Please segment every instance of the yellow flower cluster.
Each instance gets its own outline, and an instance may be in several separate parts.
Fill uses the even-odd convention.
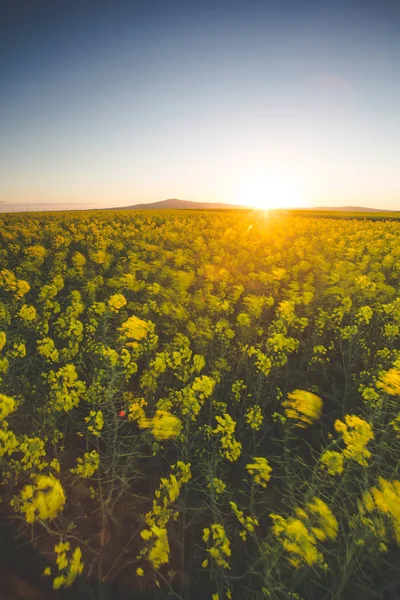
[[[230,505],[233,511],[239,522],[244,528],[243,530],[239,532],[240,537],[244,542],[247,538],[247,532],[253,533],[255,529],[259,524],[259,522],[257,518],[249,516],[245,517],[243,511],[239,510],[239,509],[236,503],[230,500]]]
[[[209,489],[213,488],[213,489],[217,495],[218,495],[222,494],[225,490],[226,489],[226,485],[221,479],[217,478],[213,478],[211,483],[207,484]]]
[[[382,477],[378,477],[379,487],[373,487],[368,491],[363,494],[362,502],[359,504],[362,515],[365,512],[370,513],[375,511],[380,513],[388,518],[391,523],[396,541],[400,546],[400,481],[395,480],[391,482]],[[386,533],[383,529],[382,534]]]
[[[390,424],[397,435],[397,437],[400,437],[400,413],[398,413],[394,419],[390,422]]]
[[[19,299],[26,295],[30,289],[30,285],[27,281],[23,280],[16,279],[15,275],[11,271],[3,268],[0,272],[0,288],[2,287],[4,290],[13,292],[15,297]]]
[[[47,252],[46,248],[41,245],[37,244],[38,245],[32,245],[27,247],[25,251],[28,257],[38,264],[38,266],[41,266],[47,254]]]
[[[367,466],[367,461],[371,456],[371,452],[365,448],[368,442],[374,438],[374,434],[371,425],[364,420],[354,415],[345,415],[344,422],[339,419],[335,421],[334,427],[336,431],[340,433],[344,442],[347,447],[343,450],[343,454],[346,459],[353,459],[359,464],[363,466]]]
[[[233,398],[236,402],[240,402],[241,398],[241,395],[242,391],[246,390],[247,385],[245,385],[243,380],[236,380],[232,385],[231,389]]]
[[[356,314],[356,319],[357,317],[358,322],[362,323],[369,324],[373,315],[373,310],[370,306],[366,305],[359,308]]]
[[[118,330],[120,331],[122,336],[128,339],[132,339],[136,341],[142,341],[147,337],[148,333],[152,333],[154,330],[154,324],[148,321],[145,321],[136,316],[132,316],[124,322]]]
[[[328,450],[323,453],[320,460],[322,465],[327,471],[331,475],[339,475],[343,472],[344,468],[344,461],[345,457],[343,453],[332,450]]]
[[[222,416],[216,416],[216,420],[218,424],[215,429],[211,430],[213,434],[223,434],[220,440],[221,444],[221,453],[229,462],[235,462],[240,456],[242,447],[241,443],[235,440],[234,435],[236,423],[229,414],[226,413]]]
[[[75,580],[83,571],[82,553],[80,548],[77,546],[71,554],[70,542],[61,542],[53,547],[57,556],[56,559],[56,563],[60,574],[55,577],[53,581],[53,589],[57,590],[63,587],[70,587]],[[50,567],[47,567],[44,572],[45,575],[51,575],[51,571]],[[70,557],[66,556],[69,551]]]
[[[396,396],[400,396],[400,370],[395,367],[381,374],[380,378],[376,385],[388,394]]]
[[[220,524],[212,524],[210,528],[203,528],[203,540],[206,544],[211,540],[211,544],[207,549],[208,553],[212,556],[218,566],[229,569],[230,567],[228,561],[231,555],[230,541],[226,534],[224,527]]]
[[[141,418],[138,422],[139,427],[143,429],[150,429],[155,439],[162,441],[162,440],[173,439],[179,435],[182,425],[180,419],[169,412],[164,410],[157,410],[153,418]]]
[[[13,499],[12,505],[19,507],[20,512],[24,513],[27,523],[33,523],[36,519],[45,520],[50,520],[55,518],[62,509],[66,501],[64,492],[60,482],[52,475],[39,475],[35,477],[34,484],[26,485],[21,492],[20,499]]]
[[[35,307],[24,304],[21,308],[18,314],[24,321],[31,321],[35,320],[36,316],[36,311]]]
[[[72,364],[68,364],[58,370],[59,371],[50,371],[47,377],[51,388],[52,403],[52,407],[57,410],[68,412],[78,405],[81,397],[86,388],[84,382],[78,380],[78,375],[75,366]]]
[[[19,445],[18,449],[23,455],[19,462],[24,470],[29,470],[34,469],[35,471],[39,471],[48,466],[48,462],[43,462],[42,458],[46,456],[45,443],[41,438],[35,437],[31,437],[24,435]]]
[[[371,457],[371,453],[366,447],[369,441],[374,438],[374,434],[369,423],[354,415],[345,415],[344,422],[340,420],[336,420],[334,426],[336,431],[340,433],[345,444],[345,449],[341,452],[333,450],[328,450],[323,453],[320,459],[321,465],[331,475],[339,475],[343,472],[345,461],[353,459],[362,466],[367,466],[367,460]]]
[[[241,327],[250,327],[251,323],[251,316],[246,313],[240,313],[237,317],[237,324]]]
[[[181,411],[182,415],[189,415],[194,421],[206,399],[212,395],[216,382],[214,379],[208,376],[201,376],[195,378],[190,386],[183,389],[180,394],[177,394],[176,399]]]
[[[174,503],[179,496],[182,485],[190,480],[191,476],[190,464],[179,461],[172,466],[172,472],[168,478],[162,478],[158,490],[156,490],[152,510],[145,515],[146,522],[149,528],[141,531],[141,535],[144,540],[151,543],[141,552],[157,570],[161,564],[167,563],[169,559],[169,546],[166,526],[170,519],[177,519],[178,513],[169,506]]]
[[[123,294],[114,294],[108,299],[107,303],[108,307],[112,312],[116,312],[116,313],[127,304],[127,300]]]
[[[5,345],[7,340],[6,333],[4,331],[0,331],[0,352],[4,347]]]
[[[245,419],[247,423],[253,430],[257,431],[260,429],[263,422],[263,417],[261,408],[259,405],[255,405],[247,410],[245,415]]]
[[[71,468],[70,472],[78,475],[83,478],[88,478],[92,477],[97,470],[100,464],[100,458],[98,452],[94,450],[90,452],[85,452],[83,458],[79,457],[77,459],[77,464],[76,468]]]
[[[4,394],[0,393],[0,421],[2,421],[15,411],[16,406],[15,404],[15,400],[11,397]]]
[[[251,346],[250,347],[244,346],[243,349],[249,357],[255,356],[256,358],[255,364],[258,371],[260,371],[266,378],[270,372],[272,367],[272,363],[271,359],[258,348]]]
[[[11,397],[0,393],[0,458],[6,454],[10,455],[17,449],[18,443],[17,439],[14,433],[8,430],[8,423],[6,418],[15,411],[16,405],[15,400]]]
[[[9,358],[22,358],[26,356],[26,347],[24,342],[18,342],[14,343],[12,348],[9,352],[8,354]]]
[[[338,525],[337,520],[330,509],[321,499],[314,497],[313,501],[307,504],[305,509],[296,508],[296,517],[290,517],[286,519],[280,515],[274,514],[269,515],[273,521],[272,531],[284,548],[291,555],[288,560],[295,568],[299,568],[305,564],[310,566],[315,565],[321,565],[326,567],[322,553],[318,548],[318,542],[323,542],[329,539],[333,540],[337,537]]]
[[[37,340],[37,345],[38,353],[46,358],[51,362],[57,362],[59,358],[59,353],[57,349],[53,340],[49,337],[42,338],[44,339]]]
[[[15,435],[12,431],[7,430],[5,422],[1,425],[4,427],[0,430],[0,458],[6,454],[10,455],[17,449],[18,443],[17,439]]]
[[[272,359],[271,363],[275,366],[284,366],[288,361],[288,356],[292,353],[298,348],[300,343],[299,340],[279,332],[280,333],[274,333],[267,341],[267,347]]]
[[[153,525],[148,529],[141,531],[141,535],[142,539],[151,543],[151,545],[147,552],[147,557],[154,569],[158,569],[163,564],[167,564],[169,561],[169,557],[170,549],[166,527],[160,527]]]
[[[206,376],[202,376],[200,377],[196,377],[191,384],[175,392],[167,399],[160,399],[157,405],[160,408],[169,408],[174,404],[182,416],[187,416],[194,422],[206,399],[211,396],[216,382],[213,378]],[[186,379],[186,377],[180,377],[180,379]]]
[[[146,418],[144,409],[147,405],[147,401],[143,398],[138,398],[130,403],[128,410],[128,420],[135,421],[140,421]],[[127,399],[130,400],[132,396],[128,396]]]
[[[112,348],[109,347],[103,344],[98,344],[97,349],[98,355],[104,357],[109,365],[112,367],[116,366],[120,358],[118,352]]]
[[[84,267],[86,264],[86,259],[84,255],[80,252],[74,252],[74,253],[71,258],[71,261],[74,266],[78,268]]]
[[[262,457],[255,457],[253,463],[249,463],[246,465],[246,469],[249,473],[249,474],[254,476],[254,480],[256,484],[260,485],[261,487],[266,488],[271,476],[272,469],[268,462],[266,458]]]
[[[89,415],[85,418],[85,422],[88,423],[87,429],[94,435],[99,438],[104,425],[104,418],[103,413],[100,409],[99,411],[90,411]]]
[[[172,466],[172,474],[167,478],[161,478],[159,488],[156,490],[152,510],[146,514],[146,523],[150,526],[155,524],[161,527],[165,526],[171,518],[175,517],[176,513],[168,507],[175,502],[179,496],[182,485],[191,479],[191,472],[190,463],[186,463],[179,461]]]
[[[285,414],[287,418],[295,420],[298,427],[304,428],[308,425],[310,425],[316,420],[320,418],[322,411],[323,403],[320,397],[310,392],[302,390],[294,390],[292,393],[288,394],[288,400],[281,403],[285,408]]]

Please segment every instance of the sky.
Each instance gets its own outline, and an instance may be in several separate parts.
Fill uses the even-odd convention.
[[[2,0],[0,6],[0,209],[110,207],[157,201],[172,197],[186,200],[272,206],[334,206],[353,205],[400,210],[400,2],[396,0],[162,0],[50,0]]]

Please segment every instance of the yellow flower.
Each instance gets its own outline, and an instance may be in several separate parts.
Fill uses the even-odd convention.
[[[138,398],[133,402],[129,405],[128,420],[135,421],[140,421],[146,419],[144,409],[147,404],[146,400],[143,398]]]
[[[54,519],[62,509],[65,503],[65,495],[60,482],[52,475],[37,475],[34,484],[25,486],[21,493],[21,498],[22,502],[20,506],[20,511],[24,513],[28,523],[33,523],[36,519],[49,520]]]
[[[69,542],[65,543],[61,542],[53,547],[57,555],[56,562],[58,570],[62,573],[56,577],[53,582],[53,589],[58,590],[61,586],[70,587],[77,577],[82,573],[83,569],[82,554],[80,548],[76,547],[72,554],[70,552],[71,548]],[[71,555],[68,557],[67,552]]]
[[[343,468],[344,458],[345,458],[343,454],[336,451],[325,451],[321,457],[321,462],[323,467],[327,469],[328,473],[332,475],[339,475],[343,472],[344,466]]]
[[[27,321],[31,321],[35,319],[36,317],[36,311],[35,307],[24,304],[21,308],[18,314],[23,320]]]
[[[84,458],[77,457],[77,464],[76,468],[69,469],[71,473],[75,473],[83,478],[90,478],[95,473],[98,468],[100,464],[100,460],[99,455],[94,449],[93,451],[84,453]]]
[[[74,252],[74,253],[71,258],[71,261],[73,265],[77,268],[81,268],[85,266],[86,262],[86,258],[85,257],[82,253],[78,252]]]
[[[110,310],[114,312],[117,312],[127,304],[127,301],[125,297],[121,294],[114,294],[108,299],[107,303]]]
[[[3,287],[7,291],[14,292],[15,297],[18,299],[22,298],[30,289],[29,283],[23,280],[17,280],[11,270],[4,269],[0,271],[0,287]]]
[[[38,353],[48,359],[52,362],[57,362],[59,358],[59,353],[55,346],[54,341],[50,337],[46,337],[40,340],[37,340]]]
[[[213,478],[212,480],[212,484],[208,484],[208,488],[214,487],[213,488],[214,490],[217,495],[221,494],[225,491],[226,487],[226,485],[222,480],[217,478]]]
[[[6,454],[10,455],[16,450],[18,446],[18,442],[16,437],[12,431],[8,431],[0,428],[0,457],[2,457]]]
[[[176,417],[167,411],[163,410],[157,410],[153,419],[141,418],[138,422],[139,427],[143,429],[150,428],[154,437],[158,440],[165,440],[178,437],[182,426],[180,419]]]
[[[367,466],[367,459],[371,457],[371,452],[365,448],[368,442],[374,438],[374,434],[371,425],[362,419],[354,415],[345,415],[344,422],[340,420],[336,420],[334,426],[335,430],[341,434],[346,447],[343,453],[344,457],[348,459],[353,459],[362,466]]]
[[[327,536],[331,539],[335,539],[337,535],[338,528],[338,524],[336,519],[332,512],[329,508],[324,501],[314,496],[314,500],[306,505],[309,514],[311,513],[317,518],[319,522],[319,526]]]
[[[258,519],[250,516],[245,517],[243,511],[240,510],[235,502],[231,501],[230,505],[232,509],[240,524],[244,527],[244,531],[239,532],[240,537],[245,541],[247,537],[247,532],[252,533],[259,524]]]
[[[100,437],[104,424],[104,419],[102,411],[90,411],[89,415],[84,419],[86,423],[89,423],[87,428],[91,433],[97,437]]]
[[[292,393],[288,394],[288,400],[281,404],[286,407],[285,412],[286,417],[297,421],[296,425],[299,427],[304,428],[308,425],[310,425],[321,416],[323,404],[322,400],[316,395],[310,392],[302,390],[294,390]]]
[[[231,555],[230,542],[222,525],[218,524],[212,524],[210,528],[203,529],[203,540],[207,543],[211,538],[212,544],[208,549],[209,553],[215,561],[218,566],[229,569],[229,565],[228,560]]]
[[[23,296],[27,294],[30,289],[30,284],[27,282],[23,280],[17,280],[16,285],[17,290],[16,288],[15,296],[18,298],[22,298]]]
[[[392,368],[386,372],[381,375],[379,380],[376,385],[387,393],[392,395],[399,396],[400,394],[400,370],[396,368]]]
[[[400,546],[400,481],[396,480],[390,482],[382,477],[378,477],[379,487],[372,487],[369,491],[364,492],[361,507],[363,513],[364,511],[371,512],[376,511],[381,513],[389,519],[392,525],[396,541]]]
[[[257,405],[253,407],[249,408],[245,415],[245,419],[247,423],[253,430],[258,431],[261,427],[263,421],[263,417],[261,407]]]
[[[272,469],[269,464],[266,458],[262,457],[255,457],[253,463],[246,464],[246,469],[249,473],[249,474],[254,476],[254,481],[259,485],[264,488],[266,488],[271,476]]]
[[[75,366],[72,364],[68,364],[58,370],[59,371],[50,371],[47,377],[51,388],[51,394],[53,407],[57,410],[69,411],[73,408],[78,405],[81,397],[86,388],[84,382],[78,380],[78,375]]]
[[[242,447],[241,443],[235,440],[234,433],[236,426],[236,422],[231,418],[229,414],[226,413],[222,416],[216,416],[216,420],[218,424],[216,428],[210,431],[214,434],[221,433],[222,435],[221,440],[221,453],[231,462],[235,462],[240,456]]]
[[[400,437],[400,413],[398,413],[394,419],[389,423],[393,428],[397,435],[397,437]]]
[[[5,419],[11,414],[15,411],[15,400],[11,397],[0,393],[0,421],[4,420]]]
[[[8,356],[14,358],[22,358],[26,356],[26,347],[24,343],[22,342],[21,342],[14,343],[12,348],[9,353]]]
[[[144,576],[144,572],[143,568],[139,567],[136,570],[136,574],[140,577]]]
[[[138,341],[140,341],[146,338],[149,332],[154,331],[154,324],[150,322],[146,322],[135,316],[132,316],[124,322],[118,330],[124,337]]]
[[[45,445],[44,441],[38,437],[31,437],[24,435],[19,445],[19,450],[23,455],[20,462],[24,470],[29,470],[33,469],[41,470],[48,464],[43,462],[43,458],[46,454]]]
[[[147,554],[148,558],[154,569],[158,569],[163,564],[167,564],[169,561],[169,556],[170,550],[166,527],[159,527],[153,524],[150,528],[141,532],[141,537],[145,540],[150,542],[150,548]]]
[[[2,331],[0,331],[0,352],[3,349],[6,343],[6,333]]]
[[[338,523],[332,512],[329,508],[321,499],[314,497],[313,501],[306,505],[306,510],[302,509],[296,509],[296,514],[298,518],[290,517],[288,519],[276,514],[270,514],[274,524],[272,529],[274,534],[288,553],[294,555],[287,559],[297,569],[301,567],[304,563],[310,566],[317,564],[324,567],[324,561],[322,552],[318,548],[318,542],[324,542],[327,538],[335,539],[338,529]]]

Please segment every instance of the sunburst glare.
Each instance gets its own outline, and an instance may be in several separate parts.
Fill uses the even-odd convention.
[[[302,206],[303,196],[300,185],[296,182],[291,181],[287,176],[271,174],[258,174],[244,177],[238,186],[235,202],[241,205],[246,205],[263,210],[285,208],[294,208]]]

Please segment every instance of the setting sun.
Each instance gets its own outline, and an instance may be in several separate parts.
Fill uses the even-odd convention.
[[[282,176],[266,175],[259,175],[246,178],[240,185],[235,200],[237,204],[250,206],[255,208],[267,210],[269,209],[290,208],[295,208],[300,206],[302,202],[302,194],[299,187],[289,181]]]

